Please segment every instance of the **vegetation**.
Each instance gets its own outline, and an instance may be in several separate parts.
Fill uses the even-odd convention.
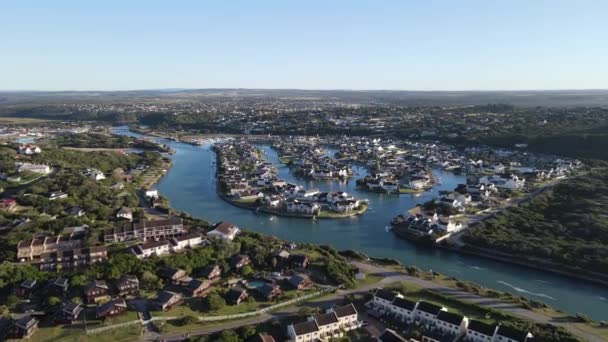
[[[465,242],[472,245],[507,253],[546,260],[574,268],[608,275],[608,221],[605,215],[605,209],[608,205],[608,173],[606,168],[597,168],[587,173],[560,183],[551,191],[533,198],[529,203],[515,207],[468,231],[464,237]]]

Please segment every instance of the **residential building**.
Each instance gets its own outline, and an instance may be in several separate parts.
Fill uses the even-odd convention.
[[[183,225],[183,219],[176,217],[169,217],[168,219],[156,220],[145,220],[135,223],[129,223],[115,227],[106,231],[104,235],[104,240],[106,243],[121,242],[133,240],[138,240],[146,242],[151,240],[155,241],[168,239],[173,237],[182,235],[187,233],[188,229]]]
[[[120,296],[124,297],[133,296],[137,296],[139,293],[139,280],[135,275],[131,275],[127,274],[128,275],[124,275],[116,281],[115,286]]]
[[[228,222],[222,221],[215,225],[213,230],[207,233],[207,237],[216,237],[232,241],[240,231],[240,230],[237,226],[233,224]]]
[[[177,305],[179,305],[182,301],[182,296],[177,293],[169,291],[161,291],[158,295],[154,302],[160,310],[166,311]]]
[[[30,316],[24,316],[23,318],[17,319],[9,329],[7,336],[8,338],[19,339],[27,339],[31,337],[37,330],[39,321],[35,318]]]
[[[86,303],[96,303],[101,300],[107,298],[109,295],[109,288],[104,280],[95,280],[90,283],[84,288],[84,294]]]
[[[118,297],[111,300],[103,304],[97,306],[96,311],[96,318],[103,319],[119,315],[127,311],[127,304],[123,298]]]

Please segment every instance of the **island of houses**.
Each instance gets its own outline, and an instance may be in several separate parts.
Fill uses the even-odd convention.
[[[301,186],[285,182],[277,176],[275,167],[264,159],[260,150],[242,139],[241,141],[232,141],[214,145],[213,149],[218,154],[218,179],[220,196],[234,204],[263,212],[279,215],[309,218],[334,218],[347,217],[361,214],[367,210],[367,201],[359,199],[345,192],[322,192],[317,189],[307,189]]]

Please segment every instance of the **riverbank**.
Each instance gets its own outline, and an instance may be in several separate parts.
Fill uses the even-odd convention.
[[[526,267],[531,269],[549,272],[563,276],[580,280],[591,282],[598,285],[608,286],[608,275],[595,274],[586,272],[582,270],[577,270],[546,261],[529,259],[510,254],[496,252],[496,251],[483,250],[477,247],[469,245],[458,247],[440,243],[433,246],[453,252],[480,257],[511,264]],[[588,274],[580,274],[584,272]]]

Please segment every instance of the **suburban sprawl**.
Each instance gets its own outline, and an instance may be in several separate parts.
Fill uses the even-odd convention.
[[[355,249],[338,250],[330,239],[316,244],[259,233],[228,216],[213,222],[175,207],[158,185],[173,170],[183,147],[212,150],[212,177],[206,199],[216,198],[252,221],[287,217],[310,223],[335,222],[337,230],[348,230],[348,223],[378,212],[386,198],[408,199],[412,204],[382,216],[380,225],[392,239],[436,252],[473,256],[554,274],[599,286],[608,286],[608,231],[604,216],[608,185],[605,149],[594,145],[605,143],[605,134],[594,129],[608,123],[608,111],[602,107],[554,107],[448,103],[417,105],[406,95],[346,92],[319,94],[268,91],[268,96],[238,90],[216,93],[156,94],[155,99],[137,95],[93,100],[69,93],[47,104],[44,94],[28,103],[26,93],[0,105],[0,339],[42,341],[357,341],[488,342],[599,341],[608,339],[607,316],[594,319],[581,312],[562,312],[536,297],[488,288],[467,280],[416,266],[416,260],[404,263],[383,255],[367,255]],[[443,183],[448,176],[459,181],[448,187]],[[324,234],[319,227],[300,234]],[[343,190],[348,181],[354,183],[353,192]],[[573,138],[571,129],[588,138]]]

